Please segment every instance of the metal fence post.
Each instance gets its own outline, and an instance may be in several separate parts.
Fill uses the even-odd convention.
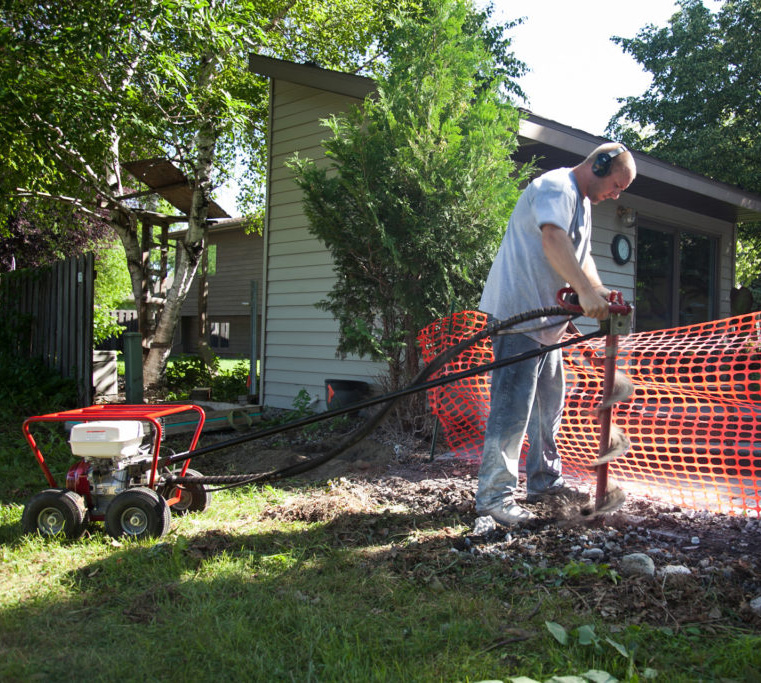
[[[140,332],[126,332],[123,334],[124,342],[125,382],[125,398],[127,404],[143,404],[142,338]]]

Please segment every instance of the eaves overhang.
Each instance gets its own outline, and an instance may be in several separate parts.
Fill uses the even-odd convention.
[[[637,177],[627,190],[629,194],[660,202],[733,223],[761,221],[761,197],[727,184],[721,183],[642,153],[632,151],[637,167]],[[584,159],[593,148],[607,140],[538,116],[525,111],[525,118],[521,120],[519,131],[519,148],[514,155],[515,161],[526,162],[536,158],[538,168],[544,170],[565,166],[572,167]]]
[[[362,99],[377,89],[374,80],[366,77],[322,68],[315,65],[296,63],[255,54],[250,54],[249,59],[249,70],[264,76],[355,98]]]

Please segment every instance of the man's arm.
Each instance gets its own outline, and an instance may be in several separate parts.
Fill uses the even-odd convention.
[[[570,285],[575,291],[579,297],[579,303],[586,316],[597,319],[604,319],[608,317],[608,303],[605,299],[603,293],[607,291],[602,284],[591,256],[586,260],[583,269],[577,261],[573,245],[567,233],[559,227],[549,223],[541,226],[542,234],[542,244],[545,255],[552,266]]]
[[[587,277],[597,293],[607,300],[610,291],[602,282],[597,271],[596,264],[590,253],[581,269]]]

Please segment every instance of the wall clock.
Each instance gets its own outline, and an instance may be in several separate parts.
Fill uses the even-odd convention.
[[[611,250],[614,261],[619,265],[623,265],[629,262],[632,256],[633,251],[631,242],[627,236],[622,234],[616,234],[611,243]]]

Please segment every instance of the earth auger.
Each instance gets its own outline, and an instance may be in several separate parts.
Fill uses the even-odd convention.
[[[471,345],[498,332],[539,318],[562,317],[570,320],[581,315],[581,309],[569,299],[572,289],[558,292],[558,305],[491,322],[481,331],[444,351],[423,368],[406,388],[357,403],[222,441],[200,448],[196,446],[204,420],[203,411],[197,406],[109,406],[99,406],[28,418],[24,424],[24,434],[51,487],[34,497],[25,508],[21,523],[25,531],[51,535],[62,533],[72,538],[81,536],[89,520],[105,520],[108,533],[114,536],[161,536],[169,530],[169,507],[180,513],[202,509],[209,503],[210,491],[278,480],[302,474],[334,458],[361,441],[379,425],[396,402],[405,396],[477,375],[557,349],[606,336],[605,378],[603,400],[597,410],[600,425],[600,451],[594,465],[598,477],[595,509],[588,515],[602,515],[623,504],[623,494],[619,488],[611,487],[607,479],[607,464],[626,450],[626,442],[618,430],[610,428],[612,404],[631,394],[616,372],[617,337],[631,318],[631,307],[615,292],[610,299],[610,324],[590,333],[570,338],[553,345],[434,379],[429,378]],[[349,434],[331,451],[306,462],[263,473],[214,476],[205,476],[187,468],[190,460],[227,448],[371,407],[381,405],[365,423]],[[69,470],[66,489],[58,488],[30,431],[30,424],[40,421],[78,422],[82,432],[97,432],[102,435],[86,448],[79,443],[84,459]],[[200,420],[189,449],[184,452],[163,456],[159,454],[162,430],[160,418],[179,409],[194,410],[200,413]],[[141,421],[152,423],[154,440],[151,448],[141,445]],[[117,436],[110,442],[101,434],[112,432],[111,425],[119,431],[136,432]],[[179,474],[172,468],[182,462]],[[99,419],[98,429],[90,429]],[[108,420],[122,424],[109,425]]]
[[[600,332],[605,335],[605,351],[603,359],[591,352],[585,355],[593,366],[603,366],[603,391],[601,401],[594,411],[600,424],[598,458],[590,465],[596,472],[595,504],[593,511],[587,511],[586,517],[601,516],[621,507],[625,499],[622,489],[609,480],[608,473],[609,463],[624,454],[630,448],[630,443],[623,431],[612,423],[613,407],[616,403],[627,400],[634,392],[634,387],[628,376],[617,368],[618,344],[618,336],[629,334],[632,328],[632,306],[624,301],[620,292],[612,291],[609,296],[609,317],[601,322]],[[576,293],[570,288],[563,288],[558,293],[558,301],[565,309],[579,313],[581,310],[574,298]]]

